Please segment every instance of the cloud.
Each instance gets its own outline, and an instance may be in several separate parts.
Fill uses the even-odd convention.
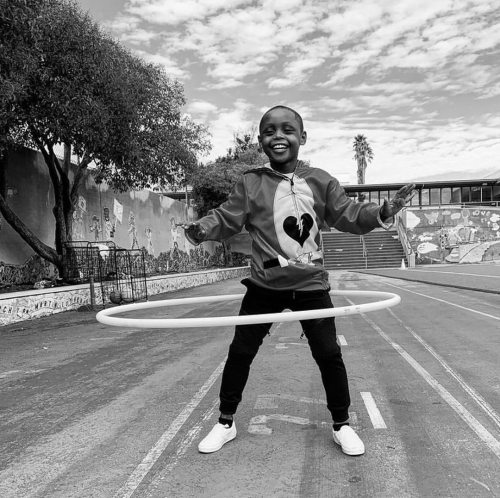
[[[214,113],[218,110],[217,106],[212,103],[205,101],[194,100],[187,105],[186,111],[192,115],[197,119],[201,117],[206,118],[210,114]]]
[[[203,123],[209,127],[213,138],[213,148],[207,160],[212,160],[226,153],[228,148],[233,146],[234,134],[243,133],[249,131],[255,124],[252,115],[253,105],[244,99],[237,99],[232,107],[223,107],[215,109],[218,112],[213,112],[209,103],[210,112],[205,113]],[[198,121],[203,118],[203,113],[201,113],[195,108],[192,112],[194,118],[199,118]],[[201,107],[207,107],[205,102]]]
[[[500,72],[497,61],[500,55],[500,10],[494,0],[361,0],[357,2],[315,0],[128,0],[121,14],[108,25],[110,30],[145,59],[162,64],[168,72],[184,82],[189,103],[186,111],[209,126],[214,142],[212,157],[223,154],[232,143],[234,132],[245,131],[256,125],[262,112],[273,104],[284,103],[298,109],[305,119],[309,138],[302,155],[327,170],[355,181],[355,163],[352,157],[352,139],[356,133],[365,133],[373,143],[376,157],[367,172],[368,181],[403,180],[440,170],[456,173],[478,165],[497,169],[499,119],[491,112],[500,105]]]
[[[249,0],[184,0],[180,1],[164,0],[129,0],[126,5],[125,11],[150,23],[155,24],[177,25],[192,19],[202,19],[215,13],[221,10],[230,10],[252,2]]]
[[[173,59],[167,56],[162,55],[157,53],[153,53],[153,54],[143,50],[136,49],[134,52],[145,60],[149,62],[163,66],[165,70],[169,77],[183,80],[190,78],[189,72],[179,67],[177,62]]]

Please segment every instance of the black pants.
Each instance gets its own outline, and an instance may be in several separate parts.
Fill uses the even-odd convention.
[[[326,394],[328,408],[335,423],[347,422],[350,402],[347,375],[340,348],[336,340],[335,319],[333,317],[300,321],[314,358],[319,367]],[[248,378],[250,366],[272,323],[236,326],[234,338],[230,346],[228,357],[223,373],[220,394],[220,412],[227,414],[234,414],[242,398],[242,394]],[[247,290],[241,305],[240,315],[275,313],[288,309],[295,311],[309,310],[333,307],[328,291],[281,291],[269,290],[258,287],[244,279]]]

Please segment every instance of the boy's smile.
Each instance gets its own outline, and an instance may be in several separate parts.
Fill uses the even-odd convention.
[[[272,168],[282,173],[286,173],[293,172],[296,165],[299,149],[301,145],[305,144],[307,136],[301,125],[292,111],[288,109],[278,107],[265,114],[261,121],[258,139],[265,154],[269,157],[270,163]]]

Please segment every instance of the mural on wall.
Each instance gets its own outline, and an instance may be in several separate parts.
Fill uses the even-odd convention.
[[[146,227],[145,231],[147,242],[146,250],[149,255],[154,256],[154,248],[152,238],[153,233],[151,227]]]
[[[148,275],[199,270],[229,265],[231,253],[225,252],[218,242],[208,241],[197,247],[190,244],[185,237],[184,230],[175,224],[195,220],[194,206],[150,190],[123,192],[116,192],[104,182],[97,184],[88,172],[73,213],[72,240],[81,243],[79,247],[85,247],[87,243],[100,243],[111,240],[118,248],[143,250],[148,262]],[[50,179],[40,154],[34,151],[16,151],[9,159],[7,175],[12,192],[17,192],[21,218],[29,219],[33,230],[43,243],[53,247],[55,226],[52,210],[53,199],[50,195]],[[12,286],[22,287],[49,280],[56,285],[58,276],[56,269],[36,255],[19,236],[2,219],[0,253],[0,291],[10,290]],[[233,254],[233,266],[247,263],[246,255]],[[244,252],[240,242],[234,241],[237,251]]]
[[[115,234],[116,226],[116,217],[113,221],[110,216],[110,211],[108,207],[104,207],[103,210],[104,227],[103,228],[103,240],[107,241],[113,239]]]
[[[130,243],[130,249],[139,249],[139,244],[137,238],[137,230],[136,226],[135,215],[133,211],[130,211],[128,221],[128,231]]]
[[[170,231],[172,247],[173,249],[174,247],[178,249],[178,241],[180,234],[179,226],[178,228],[177,226],[175,217],[171,217],[170,220]]]
[[[438,208],[408,209],[406,213],[406,223],[408,238],[416,254],[416,264],[444,263],[473,263],[500,260],[500,207],[477,206],[471,207],[450,206]]]
[[[58,277],[57,271],[53,265],[37,255],[33,255],[27,260],[25,264],[21,265],[8,264],[0,261],[0,289],[3,287],[8,288],[13,285],[31,285],[38,281],[45,279],[53,281]]]
[[[84,229],[85,223],[84,219],[87,211],[87,205],[85,197],[79,194],[78,202],[76,207],[73,213],[73,217],[72,232],[73,240],[83,240],[85,236],[84,234],[85,228]]]
[[[89,231],[94,234],[94,241],[97,241],[96,242],[100,240],[101,228],[101,224],[98,216],[93,214],[91,224],[89,227]]]

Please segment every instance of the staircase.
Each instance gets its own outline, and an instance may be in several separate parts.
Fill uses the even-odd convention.
[[[324,265],[327,270],[381,268],[400,267],[403,259],[407,263],[403,249],[395,230],[387,231],[381,229],[377,229],[363,236],[335,231],[323,232]]]

